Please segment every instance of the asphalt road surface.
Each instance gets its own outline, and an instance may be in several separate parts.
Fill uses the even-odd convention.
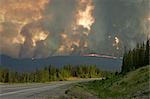
[[[69,87],[71,85],[74,83],[84,82],[93,80],[97,80],[95,79],[82,79],[78,80],[64,81],[60,81],[48,83],[38,83],[22,84],[0,84],[0,99],[52,99],[50,98],[54,99],[56,96],[56,98],[60,96],[62,96],[66,93],[65,92]]]

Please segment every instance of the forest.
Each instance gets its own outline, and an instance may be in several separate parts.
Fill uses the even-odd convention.
[[[150,40],[147,40],[146,43],[138,44],[137,44],[136,48],[133,49],[128,51],[125,50],[125,52],[123,56],[122,69],[122,73],[125,73],[139,68],[143,66],[149,65],[150,63]]]
[[[0,82],[7,83],[26,83],[31,82],[29,83],[34,82],[40,82],[44,83],[42,82],[58,81],[67,80],[67,79],[72,77],[73,79],[73,77],[80,78],[89,78],[100,77],[104,77],[107,73],[108,72],[101,71],[93,65],[94,66],[88,65],[82,65],[78,66],[66,65],[61,68],[57,68],[54,66],[49,66],[42,69],[37,70],[33,72],[24,72],[24,73],[12,71],[8,69],[1,68],[0,71]]]

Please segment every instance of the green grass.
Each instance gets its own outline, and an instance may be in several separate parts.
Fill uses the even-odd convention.
[[[84,89],[82,85],[81,84],[77,84],[65,92],[69,97],[73,97],[71,98],[73,99],[90,99],[88,98],[93,99],[97,98],[94,96],[92,96],[94,95],[89,92],[85,90]],[[69,99],[70,99],[70,98],[69,98]]]
[[[134,71],[132,71],[123,76],[121,75],[112,75],[111,77],[104,80],[99,80],[86,83],[81,83],[81,85],[84,90],[88,90],[92,93],[96,95],[101,99],[121,99],[119,98],[124,99],[139,98],[149,99],[150,91],[150,75],[150,66],[144,66],[146,67],[142,67]]]

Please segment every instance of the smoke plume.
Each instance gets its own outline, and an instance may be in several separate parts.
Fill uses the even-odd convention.
[[[136,45],[136,43],[144,41],[149,37],[150,38],[150,0],[0,0],[0,50],[0,54],[6,54],[13,57],[22,58],[40,58],[58,55],[76,55],[94,52],[95,53],[104,54],[117,55],[121,56],[123,52],[125,46],[128,48],[134,48]]]

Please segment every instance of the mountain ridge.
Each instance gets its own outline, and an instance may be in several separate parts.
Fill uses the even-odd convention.
[[[0,67],[2,67],[10,69],[17,71],[25,72],[28,71],[26,72],[31,71],[33,71],[37,69],[43,68],[47,66],[51,65],[55,66],[59,68],[65,65],[66,65],[70,64],[74,66],[83,65],[95,65],[99,68],[103,70],[110,71],[120,71],[121,67],[122,61],[121,59],[117,58],[116,59],[103,57],[89,56],[55,56],[44,58],[39,58],[35,59],[27,58],[21,59],[13,58],[9,56],[5,55],[0,55]]]

